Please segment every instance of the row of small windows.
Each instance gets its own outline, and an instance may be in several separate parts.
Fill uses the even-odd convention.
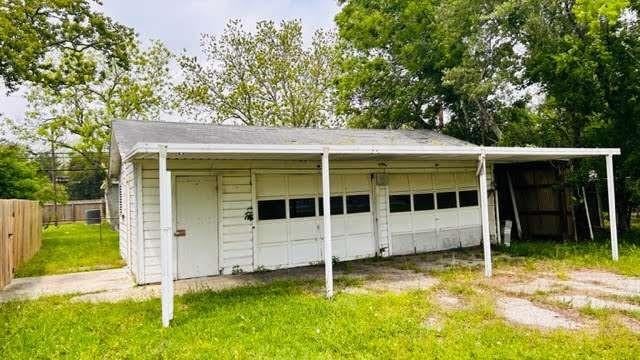
[[[413,199],[413,211],[435,210],[437,204],[437,209],[449,209],[458,207],[458,202],[455,191],[451,192],[425,193],[409,195],[411,194],[390,195],[389,200],[390,212],[408,212],[412,210],[412,197]],[[478,205],[478,195],[476,190],[458,191],[459,207],[470,207]]]
[[[258,220],[265,220],[286,219],[286,205],[288,200],[289,210],[289,218],[294,218],[311,217],[316,216],[316,205],[315,207],[316,198],[303,198],[268,200],[258,200]],[[346,213],[350,214],[368,212],[370,211],[370,201],[368,193],[361,195],[347,195],[345,200],[345,196],[330,196],[330,203],[331,215],[344,215],[345,203],[346,202]],[[323,197],[317,198],[319,206],[319,216],[323,216]]]

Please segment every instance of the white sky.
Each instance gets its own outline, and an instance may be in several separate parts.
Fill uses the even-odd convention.
[[[247,29],[252,29],[258,20],[273,20],[277,22],[282,20],[301,19],[306,40],[309,40],[314,31],[320,28],[334,29],[333,19],[339,8],[336,0],[188,0],[181,1],[171,0],[104,0],[102,11],[118,22],[135,29],[143,43],[150,39],[162,40],[173,52],[179,53],[185,48],[190,54],[199,55],[200,34],[205,33],[220,34],[228,20],[241,19]],[[0,114],[17,119],[23,118],[26,102],[21,91],[5,96],[6,90],[0,86]]]

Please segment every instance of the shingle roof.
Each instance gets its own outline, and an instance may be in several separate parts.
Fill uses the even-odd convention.
[[[242,126],[204,124],[198,123],[164,122],[124,120],[113,121],[113,134],[116,145],[120,154],[125,155],[138,143],[220,144],[243,144],[284,145],[288,144],[303,145],[410,145],[457,146],[472,146],[473,144],[430,130],[383,130],[361,129],[334,129]]]

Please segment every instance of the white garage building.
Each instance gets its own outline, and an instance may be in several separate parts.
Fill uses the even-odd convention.
[[[326,263],[327,295],[332,295],[331,259],[349,260],[367,257],[401,255],[485,244],[485,274],[491,275],[490,244],[498,235],[492,178],[493,163],[561,159],[591,156],[607,156],[608,179],[612,179],[612,156],[620,153],[618,149],[573,149],[481,147],[428,130],[376,130],[269,128],[183,123],[116,121],[113,125],[110,173],[120,183],[121,215],[119,227],[121,253],[138,284],[163,282],[163,308],[172,294],[172,279],[179,279]],[[615,231],[615,213],[611,213],[613,257],[617,258],[617,241]],[[167,309],[164,315],[166,325],[173,311]],[[613,181],[609,181],[609,195],[613,194]],[[330,216],[324,216],[324,208],[330,208]]]

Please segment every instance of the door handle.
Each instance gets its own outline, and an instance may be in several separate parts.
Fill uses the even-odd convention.
[[[186,230],[184,229],[179,229],[174,232],[174,236],[179,237],[187,236],[186,235]]]

